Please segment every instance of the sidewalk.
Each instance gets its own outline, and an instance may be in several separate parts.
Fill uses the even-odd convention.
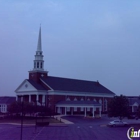
[[[61,122],[59,123],[51,123],[47,126],[66,126],[68,124],[74,124],[74,123],[69,121],[65,119],[60,118],[66,115],[55,115],[54,118],[58,120],[59,121]],[[16,125],[20,126],[22,124],[20,123],[0,123],[1,124],[5,124]],[[24,124],[23,122],[23,126],[35,126],[35,124]]]
[[[59,120],[65,124],[74,124],[74,123],[60,117],[67,116],[65,115],[55,115],[54,118],[58,120]]]

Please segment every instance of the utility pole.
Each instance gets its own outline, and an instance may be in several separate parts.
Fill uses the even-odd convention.
[[[22,109],[21,114],[22,112],[21,117],[21,129],[20,140],[22,140],[22,136],[23,128],[23,96],[21,96],[21,111]]]

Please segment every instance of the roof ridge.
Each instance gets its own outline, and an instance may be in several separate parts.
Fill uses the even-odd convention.
[[[98,81],[85,80],[81,79],[68,78],[62,77],[49,76],[48,77],[56,78],[63,79],[73,80],[80,81],[90,82],[97,83]],[[41,78],[42,78],[42,77],[41,76]]]

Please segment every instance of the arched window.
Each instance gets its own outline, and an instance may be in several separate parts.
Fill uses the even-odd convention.
[[[96,102],[96,99],[93,100]]]
[[[77,98],[75,96],[74,101],[77,101]]]

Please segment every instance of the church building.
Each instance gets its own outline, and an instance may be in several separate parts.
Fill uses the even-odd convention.
[[[41,28],[40,26],[39,33],[37,49],[35,54],[35,58],[33,62],[33,68],[29,73],[29,78],[24,80],[15,91],[16,93],[16,100],[19,101],[33,102],[35,104],[45,106],[51,109],[53,112],[66,115],[69,114],[73,115],[74,114],[84,114],[85,116],[88,114],[92,114],[93,118],[97,113],[101,118],[101,113],[107,112],[108,108],[108,103],[115,95],[114,93],[102,85],[97,81],[91,81],[74,79],[59,77],[49,76],[47,71],[44,70],[44,64],[42,47],[41,40]]]

